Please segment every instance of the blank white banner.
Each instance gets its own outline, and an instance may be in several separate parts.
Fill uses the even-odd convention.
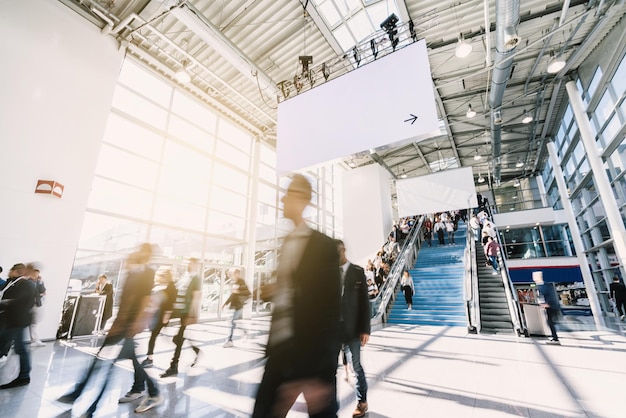
[[[398,208],[398,215],[401,217],[453,210],[472,208],[478,206],[473,176],[471,167],[449,170],[409,179],[396,180],[396,184]]]
[[[432,81],[425,40],[422,40],[390,54],[279,104],[278,109],[277,142],[277,171],[279,175],[328,162],[343,157],[387,145],[412,140],[416,141],[440,134]]]

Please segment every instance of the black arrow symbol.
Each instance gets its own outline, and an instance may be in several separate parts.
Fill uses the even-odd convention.
[[[408,122],[411,121],[411,125],[415,124],[414,123],[418,118],[419,117],[413,114],[410,114],[411,118],[410,118],[406,120],[404,120],[404,122]]]

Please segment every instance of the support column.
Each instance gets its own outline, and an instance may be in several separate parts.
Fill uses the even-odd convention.
[[[47,291],[40,313],[38,331],[42,340],[55,340],[70,277],[104,132],[124,54],[115,39],[101,34],[99,28],[87,22],[58,0],[3,1],[0,16],[0,39],[17,39],[0,43],[0,55],[3,61],[0,72],[0,194],[2,201],[0,208],[0,263],[4,269],[3,278],[15,263],[38,262]],[[60,196],[34,192],[39,180],[51,180],[65,186]]]
[[[598,151],[591,125],[584,110],[584,105],[574,81],[569,81],[566,85],[568,95],[579,130],[581,138],[589,164],[591,168],[595,186],[599,194],[599,198],[606,213],[607,226],[611,232],[611,237],[613,238],[615,253],[619,260],[622,271],[623,273],[626,266],[626,229],[622,220],[621,215],[614,196],[609,179]]]
[[[605,325],[600,306],[595,285],[592,277],[581,236],[570,199],[568,193],[556,148],[553,142],[549,141],[546,145],[554,172],[554,176],[556,180],[563,207],[566,215],[577,257],[585,286],[590,303],[590,305],[596,326],[601,327]]]
[[[542,207],[550,207],[547,196],[547,191],[546,191],[542,175],[537,175],[536,177],[536,181],[538,188],[542,205]]]
[[[257,223],[258,183],[261,145],[260,143],[261,139],[256,137],[253,144],[253,156],[249,190],[250,199],[248,203],[248,208],[246,241],[247,243],[246,248],[245,267],[246,265],[244,280],[253,293],[254,291],[255,260],[256,248]],[[252,303],[244,304],[243,317],[247,319],[251,317],[252,311]]]

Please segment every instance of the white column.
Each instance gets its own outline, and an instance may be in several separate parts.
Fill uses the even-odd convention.
[[[581,97],[574,81],[569,81],[566,85],[568,95],[574,114],[575,119],[579,129],[581,139],[591,168],[595,186],[599,192],[599,197],[606,214],[607,225],[610,231],[616,255],[618,258],[623,272],[626,267],[626,229],[622,220],[620,212],[611,187],[609,179],[598,151],[591,125],[587,117]]]
[[[384,243],[393,225],[390,182],[390,176],[388,172],[376,163],[367,166],[343,172],[343,231],[344,241],[352,262],[364,266],[368,259],[373,258]]]
[[[596,289],[589,267],[580,233],[571,202],[569,198],[563,174],[555,145],[551,141],[546,144],[549,153],[549,157],[554,171],[554,175],[557,185],[570,230],[572,238],[587,294],[589,299],[594,321],[597,326],[604,326],[604,318],[600,307]]]
[[[114,90],[124,53],[113,38],[102,35],[98,28],[58,1],[30,0],[26,1],[3,1],[0,16],[0,53],[2,60],[0,69],[0,194],[2,198],[0,206],[0,263],[7,272],[14,263],[36,261],[41,264],[41,275],[47,288],[38,329],[41,339],[55,339],[77,246],[102,138],[110,109]],[[65,186],[62,198],[34,193],[37,180],[54,180]]]
[[[536,183],[537,183],[540,196],[542,204],[542,207],[550,207],[550,205],[548,202],[547,191],[546,191],[542,175],[537,175],[536,178]]]
[[[254,289],[255,260],[257,228],[258,194],[260,154],[261,149],[260,138],[256,137],[253,144],[253,153],[252,166],[250,181],[247,223],[246,245],[245,272],[245,281],[249,288],[253,293]],[[243,318],[250,318],[252,313],[252,303],[247,303],[244,305]]]

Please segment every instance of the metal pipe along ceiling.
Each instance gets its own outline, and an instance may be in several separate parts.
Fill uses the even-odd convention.
[[[491,109],[492,155],[494,163],[494,169],[493,176],[496,181],[500,180],[501,169],[499,161],[501,150],[501,127],[502,119],[500,106],[501,107],[505,89],[511,74],[512,60],[512,55],[519,40],[517,36],[517,27],[519,23],[519,15],[520,5],[519,0],[496,0],[496,48],[494,62],[494,67],[489,98],[489,102]]]

